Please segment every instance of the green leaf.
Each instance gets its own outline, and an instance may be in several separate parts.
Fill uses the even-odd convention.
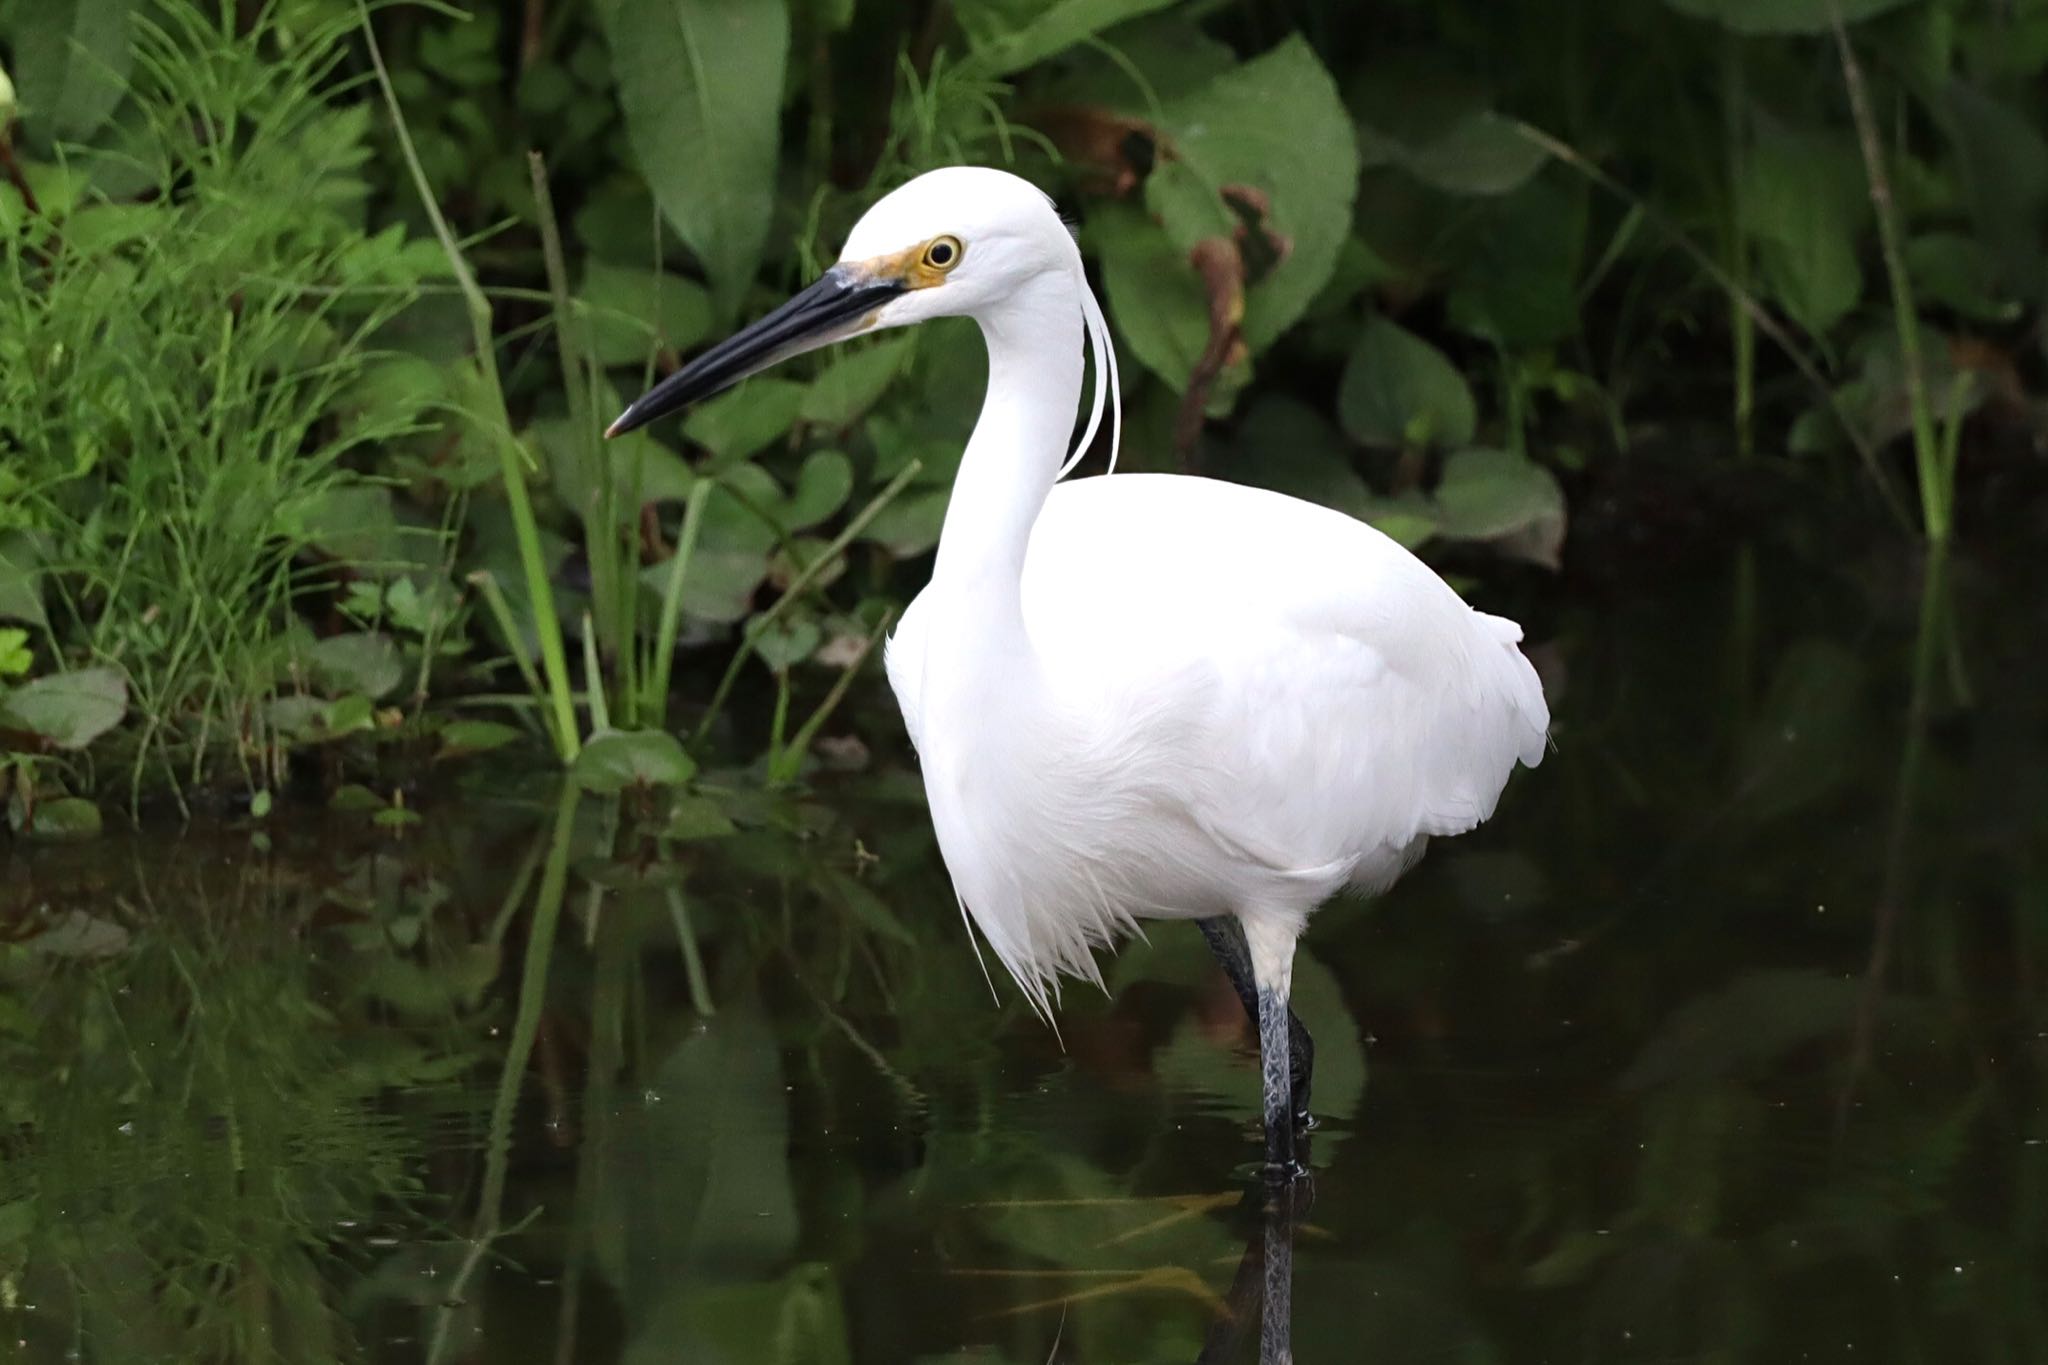
[[[1966,318],[1983,323],[2004,324],[2016,321],[2024,311],[2020,299],[2005,294],[1997,258],[1982,242],[1961,233],[1936,231],[1917,236],[1908,245],[1904,256],[1917,297],[1948,308]]]
[[[808,422],[837,429],[849,427],[874,404],[902,369],[909,356],[911,338],[905,336],[846,351],[813,380],[802,401],[799,414]]]
[[[721,317],[733,317],[759,265],[773,205],[778,165],[779,117],[789,41],[788,7],[759,0],[605,0],[601,8],[631,148],[662,212],[702,262]]]
[[[580,751],[571,769],[571,777],[586,790],[602,793],[616,793],[630,786],[661,786],[682,784],[695,774],[695,766],[675,737],[663,731],[644,730],[636,731],[607,731],[594,736]]]
[[[708,797],[697,795],[680,796],[672,805],[667,822],[662,831],[664,837],[686,841],[704,840],[724,837],[735,832],[736,826],[719,805]]]
[[[1517,556],[1555,568],[1564,531],[1565,507],[1562,493],[1550,471],[1525,457],[1508,451],[1475,449],[1458,452],[1448,460],[1436,494],[1439,534],[1454,539],[1495,542]]]
[[[119,104],[133,59],[128,27],[138,0],[38,0],[13,7],[3,26],[14,47],[14,75],[25,121],[40,142],[86,137],[102,124]]]
[[[441,746],[438,757],[451,758],[489,751],[517,741],[523,732],[514,727],[491,721],[479,720],[458,720],[445,725],[440,732]]]
[[[36,841],[53,842],[92,839],[102,832],[102,813],[93,802],[80,797],[62,797],[38,802],[27,832],[28,837]],[[43,947],[38,950],[57,952],[66,956],[101,955],[74,948],[67,951],[52,947]],[[54,929],[34,941],[38,946],[56,936]],[[104,926],[120,934],[124,946],[127,936],[115,926]]]
[[[590,1138],[599,1144],[593,1187],[578,1203],[590,1220],[590,1243],[598,1269],[621,1295],[629,1322],[637,1322],[680,1283],[759,1277],[786,1263],[800,1232],[787,1154],[788,1102],[776,1037],[755,1015],[743,1007],[726,1009],[692,1029],[628,1101],[621,1101]],[[661,1359],[678,1359],[671,1349]]]
[[[1359,441],[1380,445],[1434,444],[1461,445],[1471,441],[1476,428],[1476,409],[1470,389],[1455,367],[1434,346],[1388,319],[1375,314],[1362,326],[1341,377],[1338,402],[1339,416],[1346,430]]]
[[[1869,208],[1859,157],[1847,136],[1812,130],[1763,130],[1743,163],[1739,203],[1743,228],[1757,242],[1760,267],[1769,291],[1807,332],[1821,335],[1853,308],[1861,296],[1863,280],[1857,254],[1857,238]]]
[[[712,328],[712,310],[709,296],[698,283],[667,272],[621,267],[593,260],[586,268],[579,297],[587,325],[591,352],[600,365],[640,364],[654,348],[683,351],[700,342]]]
[[[1235,481],[1276,491],[1363,517],[1372,504],[1371,489],[1352,463],[1352,449],[1324,414],[1308,404],[1284,395],[1267,394],[1255,399],[1243,416],[1219,473]]]
[[[18,628],[0,628],[0,678],[18,677],[28,672],[33,665],[34,655],[29,643],[29,631]]]
[[[1739,33],[1820,34],[1831,27],[1831,11],[1837,4],[1844,23],[1853,23],[1900,7],[1910,0],[1665,0],[1678,11],[1715,22]]]
[[[1209,313],[1200,279],[1170,237],[1130,204],[1115,202],[1102,205],[1089,217],[1088,238],[1101,260],[1106,304],[1115,319],[1118,343],[1175,391],[1184,391],[1209,338]]]
[[[693,409],[682,426],[686,436],[712,453],[711,470],[745,460],[788,433],[797,421],[805,399],[805,386],[796,381],[773,377],[757,377]]]
[[[21,531],[0,532],[0,619],[9,619],[49,628],[40,592],[39,573],[43,557],[35,540],[29,533]]]
[[[1167,7],[1173,0],[1026,0],[958,0],[953,11],[970,42],[974,66],[991,75],[1004,75],[1034,65],[1117,24]]]
[[[785,671],[808,658],[822,641],[822,631],[816,622],[807,618],[790,619],[786,616],[757,633],[754,639],[754,648],[762,660],[770,669],[778,672]]]
[[[121,721],[128,707],[126,680],[112,668],[96,667],[43,677],[0,695],[0,728],[28,732],[59,748],[82,749]]]
[[[1418,147],[1400,146],[1397,158],[1401,166],[1430,185],[1453,194],[1479,196],[1503,195],[1521,187],[1542,167],[1549,154],[1519,131],[1514,121],[1486,109],[1474,109],[1453,120]]]
[[[1586,231],[1587,199],[1585,184],[1565,177],[1539,177],[1504,195],[1482,201],[1455,236],[1461,249],[1447,303],[1450,323],[1462,331],[1510,349],[1544,346],[1563,341],[1579,333],[1578,281]]]
[[[1161,112],[1172,150],[1215,188],[1245,185],[1262,192],[1271,206],[1262,228],[1284,246],[1283,256],[1262,279],[1255,277],[1247,291],[1242,333],[1252,352],[1260,352],[1301,315],[1331,272],[1349,230],[1360,162],[1354,127],[1330,75],[1303,39],[1296,35],[1258,57],[1234,67],[1189,96],[1172,102]]]
[[[917,939],[886,902],[864,883],[845,873],[828,869],[823,874],[823,884],[849,916],[871,931],[883,937],[914,946]]]
[[[882,544],[897,558],[907,558],[926,552],[937,544],[950,494],[948,488],[917,492],[906,492],[881,509],[867,526],[862,539]]]
[[[333,695],[359,693],[378,700],[397,687],[404,678],[404,666],[396,645],[390,637],[380,632],[355,632],[321,639],[312,646],[308,660],[314,680],[321,689]]]
[[[853,469],[850,459],[841,451],[820,449],[808,457],[799,473],[796,484],[782,510],[783,527],[791,532],[807,529],[825,520],[843,507],[851,493],[853,482]]]

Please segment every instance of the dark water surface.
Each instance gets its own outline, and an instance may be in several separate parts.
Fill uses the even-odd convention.
[[[990,1004],[882,705],[857,725],[881,757],[792,800],[733,799],[738,832],[662,845],[629,810],[497,771],[437,779],[414,798],[424,821],[398,835],[344,812],[7,854],[0,989],[0,1358],[28,1361],[688,1362],[692,1365],[1253,1361],[1260,1356],[1264,1255],[1291,1252],[1291,1309],[1263,1304],[1301,1362],[2048,1361],[2048,637],[2035,564],[1958,556],[1923,597],[1920,564],[1897,543],[1862,551],[1757,549],[1476,597],[1528,620],[1556,701],[1556,750],[1477,836],[1443,844],[1385,901],[1328,908],[1312,926],[1296,990],[1321,1046],[1314,1184],[1290,1221],[1260,1212],[1251,1035],[1192,927],[1168,925],[1106,965],[1111,996],[1070,988],[1058,1041],[1015,1000]]]

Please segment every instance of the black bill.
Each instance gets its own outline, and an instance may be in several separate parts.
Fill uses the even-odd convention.
[[[851,325],[905,290],[901,279],[864,279],[844,265],[836,265],[778,309],[700,355],[630,404],[605,432],[608,437],[623,434],[715,394],[750,375],[797,354],[851,335]]]

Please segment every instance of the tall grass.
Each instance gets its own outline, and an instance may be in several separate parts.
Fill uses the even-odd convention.
[[[75,196],[43,205],[46,219],[0,238],[0,435],[15,486],[10,515],[44,545],[53,658],[67,640],[126,674],[139,727],[131,731],[130,797],[152,772],[177,785],[202,779],[223,760],[240,765],[254,784],[275,747],[263,704],[289,678],[300,627],[291,606],[326,580],[315,553],[336,494],[359,483],[343,456],[408,429],[411,415],[364,406],[340,416],[376,355],[373,334],[409,302],[417,274],[395,239],[364,237],[350,213],[364,192],[366,113],[332,103],[348,25],[333,23],[278,43],[268,18],[238,34],[233,5],[210,17],[198,7],[166,6],[136,18],[133,120],[118,150],[72,166]]]

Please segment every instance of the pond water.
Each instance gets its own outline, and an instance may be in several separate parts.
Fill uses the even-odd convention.
[[[689,1362],[693,1365],[1111,1362],[2048,1361],[2048,621],[2029,559],[1962,554],[1933,577],[1896,540],[1778,540],[1685,554],[1619,553],[1605,571],[1478,582],[1475,597],[1527,621],[1556,703],[1556,749],[1478,835],[1442,844],[1384,901],[1326,909],[1307,937],[1297,997],[1320,1046],[1313,1184],[1281,1211],[1258,1189],[1253,1037],[1193,928],[1167,925],[1108,964],[1109,994],[1070,988],[1056,1038],[1006,988],[992,1004],[932,847],[916,785],[880,697],[856,723],[875,760],[789,799],[737,795],[655,838],[633,812],[502,768],[445,773],[412,789],[408,829],[336,811],[8,854],[0,995],[0,1354],[26,1361]]]

